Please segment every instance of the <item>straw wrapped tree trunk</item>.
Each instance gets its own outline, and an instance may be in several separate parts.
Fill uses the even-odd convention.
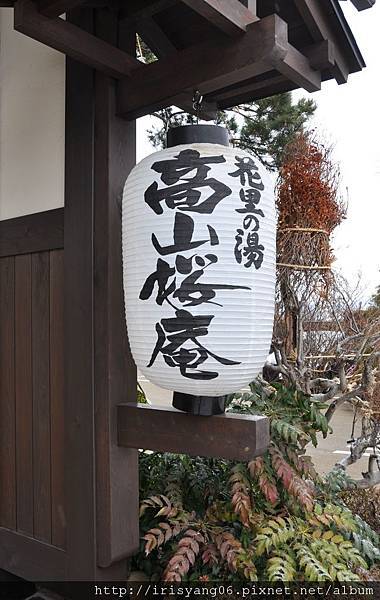
[[[331,234],[345,217],[346,208],[339,194],[339,170],[331,159],[331,148],[318,141],[313,134],[302,133],[289,145],[279,178],[277,203],[279,216],[278,241],[277,305],[273,345],[275,365],[267,365],[266,372],[285,380],[294,387],[330,405],[326,414],[329,421],[340,405],[347,401],[353,403],[362,415],[362,432],[352,443],[350,456],[342,461],[341,467],[345,468],[360,458],[368,447],[380,444],[378,368],[378,357],[380,353],[380,321],[373,312],[367,314],[356,305],[355,296],[344,281],[332,272],[333,254],[331,247]],[[368,479],[370,483],[377,482],[378,475],[370,465]]]

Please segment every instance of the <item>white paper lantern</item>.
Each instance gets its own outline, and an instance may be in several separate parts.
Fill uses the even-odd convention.
[[[235,392],[250,383],[263,367],[270,348],[274,309],[276,220],[272,177],[259,161],[247,152],[217,144],[195,143],[172,147],[147,157],[133,169],[124,187],[122,221],[124,285],[127,326],[130,345],[135,362],[147,379],[161,387],[195,396],[215,397]]]

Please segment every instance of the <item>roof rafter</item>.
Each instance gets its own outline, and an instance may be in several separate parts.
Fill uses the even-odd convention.
[[[328,23],[323,13],[322,3],[317,0],[294,0],[296,7],[303,18],[312,36],[315,41],[329,40],[335,45],[335,65],[333,69],[334,76],[339,84],[346,83],[350,70],[349,66],[343,54],[340,49],[340,45],[335,33]]]
[[[227,34],[232,36],[241,34],[245,32],[250,24],[258,20],[257,15],[244,6],[239,0],[181,0],[182,2],[205,18],[222,31]]]

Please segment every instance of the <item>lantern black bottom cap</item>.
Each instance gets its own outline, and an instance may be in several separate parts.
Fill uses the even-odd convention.
[[[227,396],[212,397],[202,396],[197,396],[176,392],[174,392],[173,399],[173,407],[179,410],[193,415],[202,416],[211,416],[224,414]]]

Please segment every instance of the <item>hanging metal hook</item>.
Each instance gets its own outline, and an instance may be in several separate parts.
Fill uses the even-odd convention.
[[[194,111],[196,112],[197,124],[199,123],[200,113],[202,109],[203,96],[200,92],[199,90],[195,90],[193,96],[192,102]]]

